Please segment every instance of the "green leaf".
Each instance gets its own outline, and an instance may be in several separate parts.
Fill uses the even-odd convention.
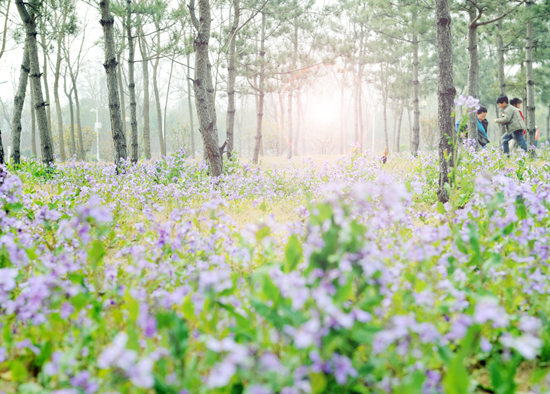
[[[295,269],[299,263],[302,258],[303,252],[302,246],[298,240],[297,235],[292,235],[289,239],[286,247],[285,254],[285,266],[284,264],[285,272],[287,273]]]
[[[438,213],[442,214],[446,214],[446,210],[443,204],[444,203],[438,202],[437,207],[437,209]]]
[[[19,360],[15,360],[10,363],[10,364],[9,368],[11,373],[11,378],[12,380],[17,382],[21,382],[27,379],[28,373],[26,366],[20,361]]]
[[[327,385],[327,380],[324,374],[325,373],[317,373],[311,372],[310,374],[310,378],[311,392],[314,394],[318,394],[323,393]]]

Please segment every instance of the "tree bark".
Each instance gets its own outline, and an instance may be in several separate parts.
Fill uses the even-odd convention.
[[[399,121],[397,130],[397,134],[395,150],[396,152],[400,152],[400,143],[401,129],[403,116],[404,110],[404,102],[402,101],[399,118]]]
[[[288,109],[287,107],[288,115],[288,154],[287,158],[291,160],[293,152],[293,132],[292,111],[292,90],[289,90],[288,95]]]
[[[364,39],[364,27],[362,23],[361,25],[360,48],[358,67],[358,85],[357,90],[358,94],[357,103],[358,108],[359,128],[359,141],[358,139],[361,153],[363,150],[363,142],[364,128],[362,106],[362,87],[363,67],[364,45],[363,43]]]
[[[420,139],[420,125],[419,120],[420,116],[419,101],[419,46],[417,30],[417,17],[418,17],[416,8],[413,8],[412,16],[413,34],[413,110],[413,116],[414,114],[413,122],[411,150],[416,157],[419,149]]]
[[[30,65],[30,76],[33,82],[31,84],[34,94],[34,105],[36,110],[41,143],[42,159],[44,163],[49,164],[54,162],[53,152],[48,125],[48,120],[45,107],[48,105],[44,102],[40,78],[41,77],[36,36],[37,34],[35,21],[36,17],[35,11],[40,9],[39,4],[34,0],[30,3],[31,15],[22,0],[16,0],[16,4],[18,9],[19,14],[25,26],[27,43],[29,49]]]
[[[383,83],[383,112],[384,124],[385,144],[385,148],[389,148],[388,128],[387,127],[387,107],[388,95],[387,88],[388,90],[387,83]]]
[[[469,58],[468,81],[468,95],[479,99],[478,88],[478,81],[479,63],[477,41],[477,30],[478,26],[476,21],[477,17],[477,13],[475,8],[469,11],[470,22],[468,28],[468,44]],[[479,140],[477,122],[477,117],[475,113],[470,113],[468,120],[469,138],[476,140],[476,148],[480,150],[481,146],[478,143]]]
[[[499,90],[500,96],[506,96],[506,84],[504,66],[504,48],[502,36],[503,23],[501,18],[497,23],[497,40],[498,62],[498,70]],[[503,135],[505,130],[503,125],[499,123],[498,127],[500,131],[500,136],[496,136],[498,138]]]
[[[344,154],[345,140],[344,132],[345,110],[345,90],[344,81],[343,79],[341,86],[341,94],[340,115],[340,154],[342,155]]]
[[[74,129],[74,109],[72,97],[72,93],[74,89],[67,91],[66,75],[66,71],[64,77],[64,92],[67,97],[69,101],[70,117],[70,135],[71,139],[70,152],[70,157],[73,157],[76,153],[76,145]]]
[[[170,94],[171,82],[173,73],[173,69],[176,52],[175,50],[171,61],[170,72],[167,87],[164,110],[163,122],[163,126],[164,134],[163,132],[164,151],[166,155],[167,153],[167,135],[168,129],[166,123],[166,116],[167,112],[168,100]]]
[[[531,0],[526,2],[526,7],[529,13],[528,16],[527,27],[526,44],[525,51],[526,55],[525,62],[527,87],[527,102],[526,121],[528,140],[529,145],[535,145],[536,124],[535,111],[535,85],[533,67],[533,24],[531,10],[534,4]]]
[[[284,100],[283,102],[284,96],[284,92],[279,93],[279,102],[281,113],[280,136],[279,134],[280,149],[281,155],[284,156],[284,152],[285,132],[284,128],[285,122],[285,115]]]
[[[156,104],[157,118],[157,129],[158,131],[161,156],[166,156],[163,131],[163,123],[162,114],[158,84],[157,76],[158,72],[158,68],[160,60],[160,53],[161,49],[160,42],[160,26],[156,25],[157,31],[157,53],[156,60],[153,64],[153,85]]]
[[[48,52],[46,40],[46,35],[45,26],[43,21],[41,21],[41,42],[43,53],[43,62],[44,66],[43,71],[44,83],[44,87],[46,100],[45,104],[47,113],[47,124],[48,132],[51,133],[51,113],[50,99],[48,79],[47,80],[48,72]],[[51,134],[50,135],[50,141],[51,139]],[[53,153],[53,146],[52,151]]]
[[[142,57],[143,88],[144,95],[143,100],[143,139],[145,158],[150,159],[151,157],[150,123],[150,103],[149,80],[149,73],[148,66],[149,62],[147,44],[140,27],[139,29],[140,33],[139,44],[140,50]]]
[[[122,32],[123,34],[121,43],[121,47],[117,54],[117,71],[118,85],[120,98],[121,108],[121,112],[123,123],[123,132],[128,141],[129,140],[127,132],[126,123],[126,114],[125,97],[123,79],[121,58],[124,47],[124,43],[126,39],[126,31],[123,27]]]
[[[454,131],[452,114],[453,108],[453,101],[456,93],[453,80],[453,68],[451,26],[450,0],[435,0],[436,10],[436,16],[435,20],[436,26],[436,40],[438,71],[438,116],[439,140],[439,181],[438,200],[443,203],[448,202],[449,196],[444,184],[449,184],[449,172],[454,164],[454,155],[452,143],[453,129]]]
[[[190,73],[190,56],[191,55],[187,54],[187,85],[188,101],[190,121],[190,136],[191,152],[191,156],[194,157],[195,155],[194,122],[194,118],[192,106],[191,87],[190,80],[191,82]]]
[[[21,117],[23,109],[27,87],[28,77],[30,71],[29,48],[27,41],[25,45],[19,80],[18,90],[16,96],[15,94],[11,128],[12,140],[12,162],[17,165],[20,164],[20,146],[22,125],[21,124]]]
[[[34,105],[33,106],[34,100],[34,96],[32,84],[32,80],[31,82],[31,86],[30,90],[31,96],[31,101],[30,105],[31,109],[31,145],[32,155],[36,158],[38,158],[38,155],[36,145],[36,113]]]
[[[198,32],[194,40],[195,54],[195,69],[194,88],[196,108],[197,110],[205,154],[209,164],[211,176],[216,177],[222,175],[223,167],[222,156],[218,144],[218,139],[216,125],[215,102],[209,58],[209,44],[211,21],[211,15],[210,0],[199,0],[199,9],[200,21],[195,17],[194,0],[190,0],[190,6],[192,22]]]
[[[128,44],[128,85],[130,101],[130,121],[132,138],[131,139],[131,159],[135,164],[138,160],[138,138],[137,115],[137,108],[135,88],[134,66],[135,50],[134,38],[132,34],[132,0],[127,0],[126,13],[126,28]]]
[[[265,37],[266,17],[265,12],[261,11],[262,19],[261,30],[260,53],[259,52],[260,60],[259,90],[259,97],[257,119],[257,123],[255,141],[255,145],[253,153],[253,163],[258,164],[260,149],[262,141],[262,126],[263,118],[264,98],[265,94],[264,91],[264,87],[265,59]]]
[[[3,165],[4,163],[4,154],[2,138],[2,132],[0,128],[0,165]],[[1,186],[3,182],[3,178],[0,177],[0,184]]]
[[[234,128],[236,108],[235,105],[235,92],[236,70],[235,63],[236,41],[237,30],[238,28],[240,16],[240,0],[233,0],[234,16],[233,23],[230,32],[230,36],[228,60],[228,104],[226,125],[227,141],[227,157],[229,160],[234,149]]]
[[[117,75],[117,66],[113,25],[114,25],[114,19],[110,11],[110,0],[100,0],[101,19],[100,23],[103,29],[105,46],[105,61],[104,65],[107,76],[107,81],[111,129],[115,148],[115,163],[118,169],[122,160],[127,158],[126,143],[125,136],[123,132],[123,128],[121,115]]]
[[[56,107],[57,127],[59,135],[60,155],[61,161],[65,161],[66,159],[64,138],[63,121],[60,99],[59,94],[59,86],[60,72],[62,56],[61,54],[62,50],[62,42],[64,35],[64,29],[67,11],[63,10],[64,14],[57,36],[57,42],[58,50],[56,60],[56,64],[54,78],[54,96]]]

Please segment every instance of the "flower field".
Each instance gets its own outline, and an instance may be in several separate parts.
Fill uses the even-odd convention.
[[[550,148],[545,144],[533,160],[521,152],[507,159],[494,148],[479,152],[467,147],[462,148],[449,204],[437,203],[438,166],[436,153],[391,155],[385,165],[375,154],[355,152],[319,166],[309,159],[280,166],[251,167],[234,162],[226,163],[226,174],[215,180],[209,177],[205,164],[186,158],[184,151],[166,158],[126,164],[118,176],[114,166],[71,161],[50,169],[35,161],[25,161],[19,169],[6,168],[0,194],[0,392],[73,394],[136,393],[318,394],[323,393],[485,393],[544,392],[550,389],[550,271]],[[276,221],[275,207],[293,219],[288,222]],[[237,219],[248,211],[248,220]]]

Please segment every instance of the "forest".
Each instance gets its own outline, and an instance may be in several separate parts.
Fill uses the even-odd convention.
[[[550,3],[540,0],[190,0],[0,0],[0,394],[548,394],[550,390],[550,46]]]

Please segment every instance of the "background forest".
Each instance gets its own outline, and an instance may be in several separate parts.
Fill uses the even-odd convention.
[[[235,0],[203,2],[211,16],[207,51],[212,84],[208,94],[216,109],[211,133],[220,146],[227,140],[226,150],[257,161],[260,155],[331,155],[349,152],[355,144],[373,151],[434,150],[438,142],[436,86],[437,73],[433,3],[418,1],[321,1]],[[110,10],[114,16],[113,35],[122,125],[129,151],[137,148],[137,158],[164,155],[184,147],[192,156],[204,151],[194,89],[199,31],[192,16],[204,11],[192,2],[133,0],[110,2]],[[48,127],[56,157],[62,160],[74,155],[87,160],[110,161],[115,157],[109,110],[107,77],[104,66],[104,37],[101,31],[99,3],[71,0],[31,1],[37,32],[37,52]],[[496,99],[501,92],[522,99],[526,105],[526,42],[528,21],[533,22],[533,61],[537,123],[543,141],[550,134],[550,63],[548,8],[542,3],[479,1],[452,1],[452,23],[454,78],[457,92],[477,96],[488,109],[490,119],[497,114]],[[7,155],[12,151],[16,113],[21,112],[21,155],[41,157],[39,125],[30,106],[30,82],[23,106],[18,111],[16,94],[21,90],[20,73],[25,41],[24,27],[14,0],[3,0],[0,4],[3,21],[0,88],[2,142]],[[496,143],[501,135],[491,121],[488,136]],[[477,86],[468,86],[468,72],[474,68]],[[477,40],[477,54],[471,50],[471,39]],[[95,128],[96,110],[99,123]]]

